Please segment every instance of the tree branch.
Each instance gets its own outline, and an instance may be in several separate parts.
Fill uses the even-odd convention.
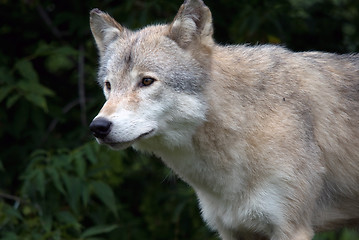
[[[23,203],[26,201],[24,200],[19,197],[11,195],[6,193],[0,192],[0,198],[2,198],[12,200],[17,202],[21,202]]]
[[[36,7],[37,10],[40,16],[43,20],[45,23],[49,28],[54,36],[60,39],[61,39],[63,35],[59,29],[55,26],[47,13],[41,5],[42,4],[38,4]]]

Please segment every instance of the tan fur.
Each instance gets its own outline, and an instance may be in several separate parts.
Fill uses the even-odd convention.
[[[100,112],[101,114],[106,115],[110,115],[116,111],[117,106],[117,102],[110,101],[106,101],[106,102],[102,108]]]
[[[171,24],[152,26],[133,32],[124,28],[106,14],[96,10],[91,11],[91,26],[100,54],[99,82],[110,81],[113,89],[105,93],[107,101],[96,119],[107,119],[113,124],[107,136],[99,135],[98,141],[117,149],[132,145],[139,150],[152,152],[158,156],[196,191],[204,220],[226,240],[246,239],[297,240],[310,240],[316,232],[345,226],[358,227],[359,219],[359,55],[340,55],[316,52],[294,53],[284,48],[275,46],[221,46],[214,43],[211,13],[201,0],[186,0]],[[151,86],[142,87],[138,84],[144,76],[157,79]]]

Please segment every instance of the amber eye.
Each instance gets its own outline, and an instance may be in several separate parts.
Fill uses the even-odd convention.
[[[110,82],[106,81],[105,84],[105,86],[106,90],[110,91],[111,90],[111,86]]]
[[[155,80],[155,79],[148,77],[144,77],[141,82],[141,86],[148,86],[152,84]]]

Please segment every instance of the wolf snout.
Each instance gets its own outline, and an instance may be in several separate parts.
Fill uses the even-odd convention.
[[[111,130],[112,122],[102,117],[98,117],[100,118],[95,118],[91,123],[89,127],[93,134],[96,138],[104,139],[110,132]]]

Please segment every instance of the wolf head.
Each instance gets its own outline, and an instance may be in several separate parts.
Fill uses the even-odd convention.
[[[122,149],[134,144],[138,148],[146,150],[158,145],[176,146],[188,144],[196,128],[205,120],[206,110],[206,103],[203,96],[204,86],[210,78],[208,71],[211,63],[211,48],[213,44],[212,33],[213,33],[211,13],[201,0],[187,0],[180,8],[178,13],[171,24],[150,26],[137,31],[128,30],[117,22],[107,14],[97,9],[92,10],[90,14],[90,26],[99,51],[100,59],[100,65],[98,75],[98,81],[103,89],[106,101],[100,112],[91,123],[90,128],[99,143],[106,144],[115,149]]]

